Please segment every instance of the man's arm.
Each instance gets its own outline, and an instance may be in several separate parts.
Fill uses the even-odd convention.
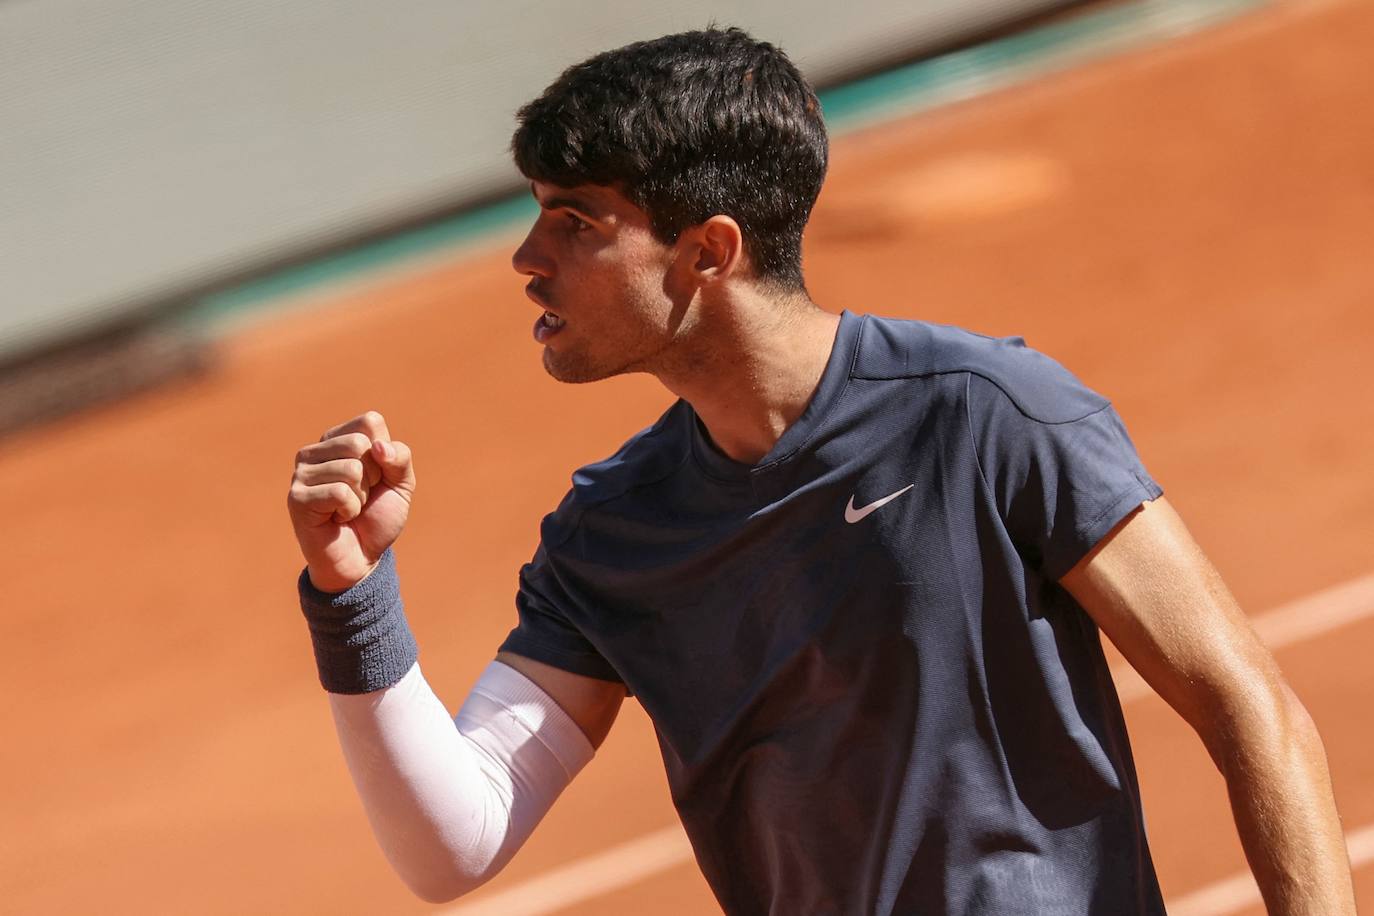
[[[534,683],[574,720],[594,748],[599,748],[609,731],[627,694],[624,685],[579,675],[511,652],[498,652],[496,660],[514,669]]]
[[[452,719],[424,679],[416,660],[417,650],[403,615],[391,546],[405,527],[416,481],[409,448],[391,437],[383,416],[371,411],[331,429],[298,452],[287,505],[307,567],[299,584],[303,609],[309,623],[322,685],[326,688],[344,755],[376,838],[396,871],[416,894],[434,903],[455,898],[494,876],[512,856],[605,737],[625,696],[624,686],[579,676],[505,652],[483,672],[457,716]]]
[[[1195,729],[1225,779],[1240,839],[1270,914],[1354,914],[1355,908],[1348,856],[1336,809],[1323,746],[1312,721],[1218,575],[1169,504],[1162,498],[1144,505],[1117,526],[1060,581],[1147,682]]]
[[[488,666],[455,718],[449,716],[416,665],[395,685],[363,695],[328,694],[343,754],[375,836],[392,867],[414,893],[430,902],[447,902],[476,888],[499,872],[529,837],[558,796],[592,757],[595,747],[576,719],[581,718],[604,737],[624,696],[624,687],[600,682],[562,690],[565,700],[580,693],[604,695],[596,710],[561,707],[535,683],[501,660]],[[503,653],[505,660],[529,661]]]

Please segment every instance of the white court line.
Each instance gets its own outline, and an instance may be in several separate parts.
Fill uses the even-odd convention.
[[[540,916],[596,898],[690,861],[692,852],[680,825],[673,825],[556,868],[484,898],[440,911],[438,916]],[[1374,615],[1374,573],[1319,592],[1251,618],[1258,633],[1271,649],[1278,649]],[[1197,891],[1168,906],[1172,915],[1223,916],[1260,900],[1252,878],[1241,874]],[[1128,665],[1112,671],[1123,705],[1154,693]],[[1347,835],[1353,865],[1359,866],[1374,858],[1374,824]]]
[[[1243,872],[1202,888],[1169,902],[1167,906],[1170,916],[1230,916],[1246,908],[1263,903],[1256,883],[1249,872]],[[1356,870],[1374,860],[1374,823],[1345,834],[1352,870]]]
[[[692,859],[692,850],[681,826],[673,825],[556,868],[495,894],[442,911],[441,916],[540,916],[604,895]]]

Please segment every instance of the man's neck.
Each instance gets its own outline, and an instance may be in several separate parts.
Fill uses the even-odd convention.
[[[840,317],[816,307],[803,293],[790,300],[778,300],[759,295],[748,295],[705,309],[687,352],[655,374],[667,388],[691,404],[718,448],[733,459],[750,465],[759,462],[804,411],[815,393],[833,348]]]

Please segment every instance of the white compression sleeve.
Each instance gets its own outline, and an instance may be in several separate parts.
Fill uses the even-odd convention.
[[[414,893],[431,903],[451,900],[488,880],[511,858],[568,783],[591,759],[595,750],[575,722],[539,687],[507,665],[492,661],[481,676],[458,715],[452,720],[425,680],[416,662],[398,683],[381,690],[357,695],[328,694],[343,752],[374,833],[390,863]]]

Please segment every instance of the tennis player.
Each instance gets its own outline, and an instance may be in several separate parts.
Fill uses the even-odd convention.
[[[1017,338],[994,339],[932,324],[821,310],[806,294],[800,238],[827,169],[827,138],[816,96],[782,52],[735,29],[711,29],[623,47],[574,66],[520,112],[512,150],[541,211],[513,261],[539,311],[532,332],[551,376],[572,383],[646,371],[680,398],[663,416],[604,461],[576,471],[570,493],[543,522],[537,552],[519,572],[516,625],[453,719],[425,682],[402,610],[394,553],[416,486],[410,451],[375,412],[345,422],[299,452],[288,505],[306,564],[299,590],[344,753],[378,841],[403,880],[425,900],[449,900],[482,884],[508,861],[605,737],[627,692],[637,697],[655,725],[673,798],[708,883],[728,913],[1162,914],[1123,718],[1099,641],[1102,632],[1196,731],[1225,778],[1237,828],[1270,913],[1353,914],[1353,887],[1321,742],[1308,715],[1138,456],[1110,403]]]

